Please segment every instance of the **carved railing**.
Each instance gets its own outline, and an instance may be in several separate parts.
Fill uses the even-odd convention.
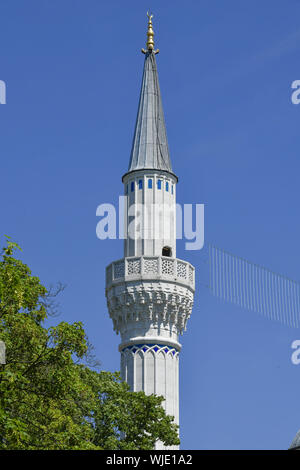
[[[143,256],[141,257],[127,257],[111,263],[106,269],[106,287],[107,287],[116,282],[139,279],[158,279],[175,280],[181,283],[186,284],[193,289],[195,288],[195,269],[191,264],[185,261],[174,258],[159,256]]]

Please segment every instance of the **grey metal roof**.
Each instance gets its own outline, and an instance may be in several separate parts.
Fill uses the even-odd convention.
[[[160,92],[156,62],[154,51],[148,50],[145,56],[144,69],[140,97],[138,110],[134,135],[128,172],[141,169],[157,169],[172,172],[171,163],[169,153],[165,123]]]
[[[293,449],[300,448],[300,430],[299,430],[292,442],[290,448],[291,449]]]

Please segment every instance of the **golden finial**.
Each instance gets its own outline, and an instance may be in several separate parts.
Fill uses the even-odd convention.
[[[159,51],[158,49],[154,51],[154,32],[152,28],[152,22],[153,14],[151,14],[148,12],[147,11],[148,21],[147,42],[146,45],[148,50],[142,49],[142,51],[145,55],[147,52],[148,51],[153,51],[156,55]]]

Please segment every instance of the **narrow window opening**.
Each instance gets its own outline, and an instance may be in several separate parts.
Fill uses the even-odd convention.
[[[169,189],[169,184],[170,183],[166,182],[166,190],[168,193]]]
[[[161,187],[161,180],[157,180],[157,189],[159,189],[160,191]]]
[[[171,257],[172,255],[172,251],[170,247],[166,246],[162,248],[162,256]]]
[[[132,181],[131,184],[131,192],[135,191],[134,190],[134,181]]]
[[[151,189],[152,189],[152,179],[148,179],[148,188]]]
[[[141,180],[139,180],[139,189],[142,189],[143,187],[143,181]]]

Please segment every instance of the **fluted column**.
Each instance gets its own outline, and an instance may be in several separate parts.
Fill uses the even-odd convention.
[[[179,353],[178,349],[171,346],[167,346],[163,344],[136,344],[134,343],[121,350],[121,373],[122,377],[129,385],[132,391],[144,391],[147,395],[154,394],[164,396],[165,399],[162,404],[167,414],[173,416],[176,424],[179,424]],[[164,449],[163,443],[159,442],[156,446],[157,449]],[[174,445],[173,449],[179,448]]]

